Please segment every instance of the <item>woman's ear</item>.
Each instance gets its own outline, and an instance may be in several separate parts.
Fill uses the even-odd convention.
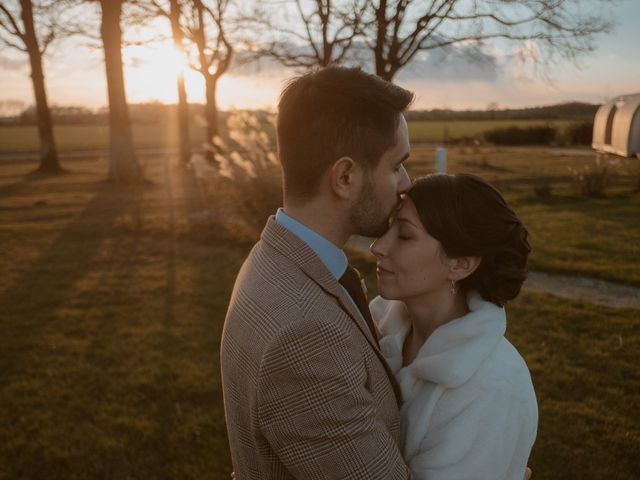
[[[360,177],[362,174],[362,167],[350,157],[342,157],[332,164],[330,171],[330,183],[332,191],[340,198],[346,200],[354,198],[359,192]]]
[[[450,280],[459,281],[469,276],[477,269],[481,262],[481,257],[477,256],[463,256],[449,259],[449,265],[450,271],[449,278]]]

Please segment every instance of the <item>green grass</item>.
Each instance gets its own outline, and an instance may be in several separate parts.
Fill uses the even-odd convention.
[[[0,478],[94,479],[123,478],[228,479],[231,468],[224,424],[218,361],[221,328],[234,277],[251,245],[222,236],[218,231],[189,218],[204,208],[189,177],[158,159],[150,159],[145,170],[154,183],[135,190],[121,190],[102,182],[107,166],[94,160],[70,164],[71,173],[57,177],[30,174],[33,164],[0,165],[0,261],[4,267],[0,282],[0,405]],[[540,428],[532,459],[534,478],[636,479],[635,453],[640,449],[640,428],[636,416],[640,403],[640,330],[637,311],[609,309],[527,292],[509,306],[509,336],[531,367],[540,409]],[[365,272],[372,296],[375,292],[372,262],[361,257],[355,262]],[[509,194],[519,199],[517,188]]]
[[[194,185],[172,168],[168,170],[170,182],[166,182],[162,160],[148,163],[146,172],[155,183],[138,190],[122,191],[102,182],[107,166],[91,160],[73,164],[71,173],[56,178],[29,174],[34,165],[0,165],[0,262],[4,267],[0,282],[0,433],[0,478],[94,479],[121,478],[228,479],[231,470],[225,434],[219,375],[218,350],[220,332],[233,279],[248,246],[217,238],[214,232],[187,221],[188,215],[201,210]]]
[[[562,129],[574,122],[561,120],[548,121],[540,120],[515,120],[511,121],[409,121],[409,134],[412,142],[441,142],[446,139],[453,140],[480,136],[484,131],[511,126],[527,127],[537,125],[553,124]],[[58,149],[62,151],[104,149],[108,147],[109,128],[105,125],[60,125],[53,127]],[[167,123],[154,125],[133,125],[134,140],[138,148],[177,148],[177,133],[175,125]],[[37,128],[33,126],[0,126],[0,152],[21,152],[38,150],[38,141]],[[191,128],[192,145],[200,145],[205,139],[204,128],[193,124]],[[273,132],[269,132],[273,138]]]
[[[619,167],[613,167],[616,172],[604,198],[587,198],[576,195],[568,168],[583,166],[594,162],[594,158],[578,155],[572,150],[565,151],[563,155],[555,155],[553,149],[541,147],[480,148],[464,147],[448,148],[448,172],[467,172],[479,175],[491,182],[500,190],[530,230],[533,249],[530,259],[532,268],[545,271],[594,277],[634,285],[640,285],[640,270],[637,266],[640,256],[640,193],[632,193],[631,181]],[[432,147],[417,145],[412,150],[412,156],[407,165],[412,177],[433,172],[435,152]],[[553,194],[549,199],[538,198],[534,192],[534,185],[545,181],[551,186]]]

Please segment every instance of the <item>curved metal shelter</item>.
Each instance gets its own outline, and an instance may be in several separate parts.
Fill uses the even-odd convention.
[[[634,156],[640,153],[640,94],[620,96],[604,104],[598,109],[594,121],[592,147],[599,151],[627,157]]]

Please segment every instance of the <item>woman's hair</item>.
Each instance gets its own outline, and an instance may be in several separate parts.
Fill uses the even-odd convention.
[[[439,241],[445,254],[451,258],[466,256],[481,256],[481,263],[473,273],[458,283],[464,290],[476,290],[486,300],[501,306],[518,295],[528,272],[527,259],[531,250],[528,231],[497,190],[482,178],[469,174],[433,174],[416,179],[407,196],[413,201],[422,223],[427,232]]]

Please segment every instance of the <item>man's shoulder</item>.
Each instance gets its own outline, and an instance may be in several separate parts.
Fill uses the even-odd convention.
[[[292,259],[263,241],[259,241],[252,249],[242,266],[236,280],[236,288],[241,288],[245,290],[265,290],[277,294],[282,294],[289,288],[282,288],[288,286],[296,291],[301,285],[310,280]]]
[[[247,257],[237,277],[229,305],[227,317],[251,315],[253,317],[272,318],[278,323],[282,322],[287,323],[291,319],[313,316],[313,312],[319,310],[326,311],[329,305],[335,303],[316,281],[297,265],[295,261],[264,242],[258,242]]]

